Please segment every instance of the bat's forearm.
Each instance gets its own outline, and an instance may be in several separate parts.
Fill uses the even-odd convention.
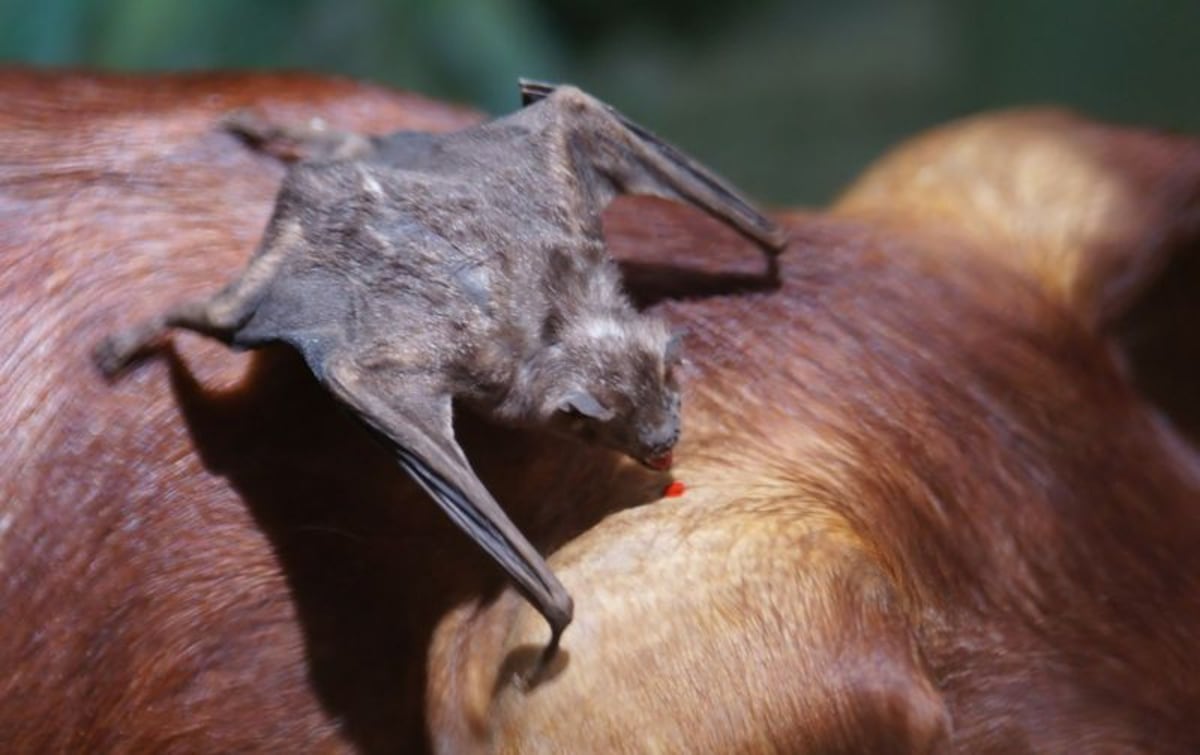
[[[758,210],[730,184],[694,159],[621,114],[610,106],[573,87],[521,80],[520,85],[523,104],[529,105],[547,99],[547,105],[564,111],[563,122],[595,137],[593,159],[604,164],[596,173],[618,181],[618,191],[656,195],[692,204],[733,227],[771,254],[777,254],[787,245],[787,235],[784,229]],[[614,145],[625,152],[613,159],[612,150]]]

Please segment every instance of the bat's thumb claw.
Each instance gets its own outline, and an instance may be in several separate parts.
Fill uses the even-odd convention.
[[[518,680],[518,686],[524,691],[530,691],[539,684],[558,674],[565,666],[566,661],[564,655],[559,649],[558,635],[556,635],[548,645],[544,647],[530,670]]]
[[[551,637],[528,672],[518,680],[518,684],[521,689],[527,691],[560,672],[565,666],[566,662],[565,654],[560,651],[560,643],[563,632],[570,622],[573,611],[573,602],[566,595],[565,613],[555,621],[550,621]]]
[[[776,225],[776,227],[771,231],[768,246],[769,253],[776,255],[784,252],[791,242],[791,232],[786,226],[780,225]]]

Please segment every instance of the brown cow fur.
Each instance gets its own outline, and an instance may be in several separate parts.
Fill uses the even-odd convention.
[[[1186,440],[1189,399],[1169,377],[1181,361],[1117,337],[1171,321],[1195,290],[1164,290],[1160,270],[1194,258],[1200,202],[1200,142],[1039,112],[992,115],[943,128],[891,153],[826,213],[787,216],[793,235],[778,290],[755,289],[757,259],[736,236],[696,214],[656,200],[623,201],[608,215],[607,234],[637,297],[688,329],[683,440],[674,474],[689,486],[683,498],[659,500],[665,479],[611,455],[462,417],[457,430],[483,478],[576,597],[576,617],[549,678],[529,689],[521,681],[545,639],[545,626],[359,428],[337,410],[286,348],[240,356],[187,334],[123,380],[109,385],[90,368],[87,351],[102,334],[225,281],[255,245],[282,169],[214,128],[222,113],[252,104],[277,121],[321,116],[343,129],[450,128],[472,121],[471,112],[351,83],[299,76],[102,77],[13,71],[0,76],[0,290],[2,294],[0,545],[0,751],[365,751],[642,752],[1197,751],[1200,694],[1200,461]],[[1134,386],[1167,386],[1154,407]]]

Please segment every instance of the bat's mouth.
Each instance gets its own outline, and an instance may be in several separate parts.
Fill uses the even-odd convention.
[[[670,451],[653,456],[647,457],[641,459],[642,463],[649,468],[658,471],[666,471],[673,465],[673,453]]]

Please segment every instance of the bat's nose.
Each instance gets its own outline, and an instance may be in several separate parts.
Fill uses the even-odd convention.
[[[644,434],[641,441],[649,456],[659,456],[671,451],[679,439],[680,430],[678,421],[670,420],[663,423],[650,432]]]

